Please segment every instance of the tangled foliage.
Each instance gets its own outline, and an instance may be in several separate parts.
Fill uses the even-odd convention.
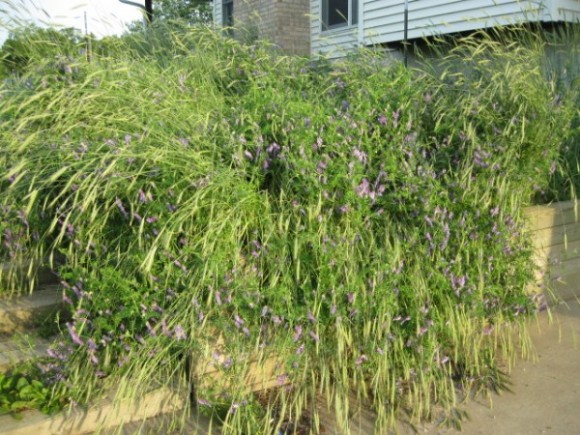
[[[185,385],[193,372],[199,407],[227,410],[218,414],[232,431],[255,433],[295,422],[320,393],[332,401],[339,425],[348,427],[346,407],[353,391],[378,413],[380,427],[392,425],[399,409],[410,409],[415,418],[431,417],[433,401],[452,408],[458,387],[489,386],[500,380],[499,369],[514,353],[512,335],[502,333],[508,323],[534,311],[533,297],[525,290],[533,277],[530,246],[523,233],[522,209],[538,189],[546,186],[574,112],[556,97],[540,68],[538,52],[523,46],[501,44],[490,38],[465,39],[445,59],[449,65],[437,73],[383,66],[382,60],[366,52],[337,65],[275,55],[263,46],[246,47],[206,31],[191,29],[166,36],[166,50],[144,53],[136,40],[120,40],[113,55],[40,76],[41,65],[0,88],[0,161],[4,170],[0,183],[2,256],[6,259],[49,257],[56,252],[66,260],[58,266],[73,317],[64,332],[63,343],[51,350],[52,363],[45,368],[74,400],[88,400],[95,388],[126,382],[133,394],[158,382]],[[251,361],[274,359],[273,377],[281,385],[263,407],[244,389]],[[468,60],[469,73],[454,70],[456,64]],[[202,377],[200,366],[214,373]]]

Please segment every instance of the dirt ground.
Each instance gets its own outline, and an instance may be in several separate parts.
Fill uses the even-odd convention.
[[[536,356],[532,361],[518,361],[510,376],[512,391],[492,396],[491,401],[483,399],[471,402],[463,408],[468,412],[469,420],[463,423],[461,432],[451,429],[428,427],[420,428],[418,433],[481,435],[532,435],[536,434],[575,435],[580,434],[580,303],[576,301],[568,301],[551,309],[552,317],[551,323],[547,313],[541,313],[536,324],[531,327]]]

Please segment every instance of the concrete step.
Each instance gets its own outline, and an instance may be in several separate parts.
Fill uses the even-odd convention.
[[[580,223],[580,201],[574,200],[554,203],[549,205],[542,205],[527,207],[524,211],[529,229],[532,231],[555,227],[563,225],[572,225]]]
[[[0,432],[4,435],[28,435],[32,434],[53,435],[77,435],[94,433],[117,427],[133,422],[145,420],[163,414],[170,414],[175,413],[186,406],[186,400],[168,387],[158,387],[141,396],[138,401],[123,400],[115,404],[112,399],[113,395],[105,398],[86,409],[77,408],[50,416],[34,410],[22,412],[17,419],[9,415],[0,416]]]
[[[52,314],[63,308],[62,288],[58,285],[46,285],[37,291],[28,295],[16,297],[10,299],[0,300],[0,334],[6,335],[18,332],[26,332],[39,326]]]
[[[20,337],[0,338],[0,373],[5,372],[17,364],[33,360],[33,359],[45,356],[48,348],[50,344],[49,340],[37,337],[27,336],[22,336]]]
[[[539,250],[548,250],[552,247],[556,247],[559,245],[566,245],[580,240],[580,224],[571,224],[569,225],[563,225],[534,231],[530,232],[534,247]]]
[[[555,265],[565,261],[580,257],[580,240],[558,245],[535,250],[534,260],[537,265],[544,267],[551,265]]]

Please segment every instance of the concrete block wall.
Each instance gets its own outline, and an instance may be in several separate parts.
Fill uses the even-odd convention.
[[[309,0],[234,0],[234,24],[236,36],[241,39],[251,40],[257,38],[266,39],[273,43],[289,54],[310,55],[310,39]]]
[[[538,283],[542,284],[552,291],[557,299],[568,301],[580,298],[580,201],[566,201],[544,206],[534,206],[526,209],[525,213],[535,252],[535,261],[538,268]]]

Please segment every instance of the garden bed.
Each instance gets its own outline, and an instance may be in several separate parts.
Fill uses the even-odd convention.
[[[274,432],[290,423],[296,427],[322,394],[343,429],[355,397],[377,416],[377,431],[385,433],[403,411],[414,421],[431,418],[436,408],[453,414],[458,392],[492,389],[503,382],[502,370],[529,341],[525,330],[517,327],[538,308],[527,287],[534,279],[534,248],[525,229],[523,206],[548,185],[559,160],[559,145],[568,139],[576,108],[570,98],[561,98],[542,74],[541,57],[535,47],[503,42],[482,35],[458,41],[443,63],[444,73],[387,68],[369,51],[339,65],[277,56],[261,46],[247,47],[197,28],[164,35],[168,46],[157,52],[136,35],[123,39],[119,51],[62,69],[49,62],[31,65],[26,75],[0,87],[2,121],[0,163],[7,169],[0,180],[2,258],[35,258],[60,254],[67,260],[57,268],[71,320],[66,323],[62,343],[55,345],[48,376],[56,380],[54,394],[64,400],[90,403],[103,385],[115,384],[137,397],[149,385],[176,384],[189,393],[189,381],[197,379],[194,394],[185,399],[219,420],[230,433]],[[265,404],[248,391],[276,386]],[[470,75],[454,69],[459,64],[470,66]]]

